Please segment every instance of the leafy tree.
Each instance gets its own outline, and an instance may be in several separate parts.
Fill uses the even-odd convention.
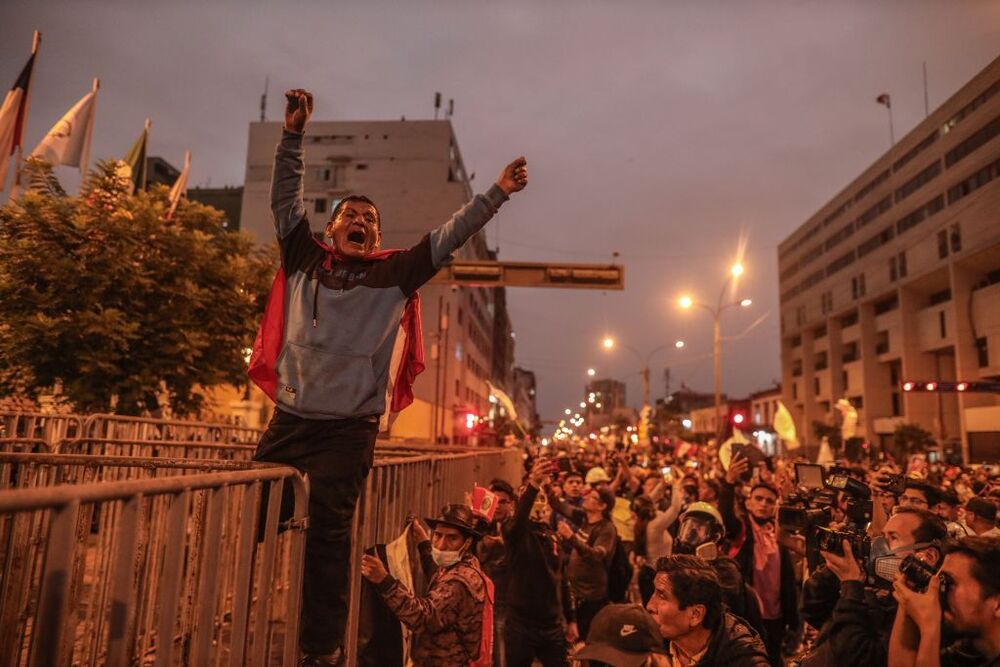
[[[169,206],[166,187],[130,194],[130,182],[115,161],[100,163],[88,176],[78,197],[66,196],[47,163],[31,160],[27,165],[30,188],[17,201],[0,207],[0,391],[36,397],[61,386],[61,395],[79,410],[137,414],[158,408],[158,397],[166,395],[173,410],[180,414],[196,413],[203,401],[196,387],[246,382],[244,350],[250,347],[274,269],[274,251],[257,248],[250,236],[224,231],[222,212],[196,202],[182,199],[171,221],[164,219]]]
[[[936,443],[933,435],[916,424],[910,423],[898,424],[893,434],[893,444],[897,461],[905,461],[908,456],[915,453],[925,452],[929,447],[933,447]]]

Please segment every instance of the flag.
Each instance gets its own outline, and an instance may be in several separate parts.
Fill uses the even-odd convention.
[[[55,165],[74,166],[85,172],[88,163],[96,100],[99,81],[95,78],[92,90],[76,103],[50,130],[36,148],[32,151],[31,156],[44,159]]]
[[[26,121],[30,91],[30,86],[37,49],[38,33],[36,33],[36,40],[32,53],[13,86],[8,92],[0,109],[0,191],[5,183],[9,159],[22,144],[24,127]]]
[[[126,175],[131,179],[133,192],[145,189],[147,177],[146,168],[146,160],[148,136],[151,123],[149,119],[146,119],[144,128],[142,133],[122,160],[127,167],[127,171]]]
[[[847,398],[840,398],[835,405],[842,417],[841,432],[842,440],[845,441],[855,436],[858,417],[857,411]]]
[[[185,156],[184,166],[179,176],[171,188],[169,196],[170,206],[166,218],[169,221],[175,211],[181,197],[186,195],[188,175],[189,175],[190,161],[191,156],[190,151],[186,151]]]
[[[773,418],[773,429],[784,442],[787,450],[793,450],[798,448],[799,444],[794,420],[787,408],[782,401],[778,401],[778,405]]]
[[[891,101],[889,93],[884,93],[879,95],[876,99],[877,103],[886,106],[887,108],[891,108]]]

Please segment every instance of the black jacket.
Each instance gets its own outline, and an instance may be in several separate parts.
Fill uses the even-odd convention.
[[[736,514],[734,487],[723,480],[720,485],[718,505],[725,524],[727,535],[732,541],[742,534],[744,540],[734,558],[742,573],[746,583],[759,590],[759,587],[754,581],[753,553],[754,547],[754,537],[752,528],[748,524],[749,518],[741,518]],[[794,628],[798,626],[798,589],[793,567],[791,555],[787,547],[779,543],[780,575],[780,598],[782,617],[787,628]]]
[[[726,612],[713,630],[705,654],[694,667],[712,667],[716,666],[735,667],[769,667],[767,652],[760,635],[740,619]]]
[[[815,645],[828,644],[827,648],[817,654],[826,656],[824,661],[832,667],[850,666],[879,667],[888,663],[888,646],[897,606],[892,596],[883,591],[879,594],[856,581],[840,582],[825,567],[811,575],[804,588],[803,603],[804,620],[821,630]]]
[[[563,564],[556,535],[546,524],[530,521],[530,511],[540,490],[529,484],[519,498],[513,519],[504,524],[505,559],[510,572],[518,574],[507,579],[507,613],[537,627],[556,625],[566,621],[573,621],[573,605],[563,570]]]

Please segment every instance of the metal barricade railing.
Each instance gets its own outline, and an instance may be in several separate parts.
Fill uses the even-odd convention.
[[[236,444],[200,441],[164,440],[151,440],[120,438],[81,438],[57,442],[52,450],[60,453],[111,456],[125,456],[188,459],[238,460],[245,461],[250,460],[256,448],[255,444]]]
[[[256,443],[263,431],[248,426],[220,423],[135,417],[112,414],[93,414],[86,417],[81,430],[80,437],[89,438],[101,438],[147,440],[170,440],[201,441],[238,444]]]
[[[109,665],[237,665],[294,664],[296,658],[307,496],[306,483],[293,468],[239,461],[196,461],[47,454],[0,453],[0,468],[16,466],[23,488],[0,491],[0,641],[0,665],[104,664]],[[279,516],[283,487],[290,483],[295,496],[291,529],[279,534]],[[164,474],[173,476],[142,479],[133,478]]]
[[[33,412],[4,411],[0,413],[0,437],[7,438],[37,438],[42,439],[51,444],[63,439],[77,437],[82,434],[84,420],[83,416],[72,414],[60,414]]]
[[[49,444],[46,440],[39,438],[3,437],[0,440],[0,452],[28,452],[41,453],[50,452],[51,448]]]
[[[495,478],[505,479],[517,487],[523,472],[523,461],[519,450],[505,449],[482,449],[450,454],[433,453],[415,456],[390,456],[377,449],[375,463],[360,496],[352,530],[351,579],[348,624],[345,643],[348,664],[355,664],[357,659],[358,623],[361,591],[360,558],[365,548],[395,539],[404,530],[406,517],[411,513],[421,517],[435,516],[445,504],[464,502],[464,493],[471,492],[475,483],[484,485]]]

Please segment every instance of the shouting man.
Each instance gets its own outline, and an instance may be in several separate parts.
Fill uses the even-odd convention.
[[[303,200],[303,134],[314,105],[311,93],[297,89],[288,91],[284,130],[276,151],[271,194],[272,212],[281,255],[281,266],[251,359],[250,376],[278,405],[257,449],[254,459],[293,465],[309,477],[310,491],[300,638],[304,665],[334,665],[342,663],[347,607],[351,523],[359,492],[373,462],[375,441],[382,415],[400,410],[412,401],[411,382],[423,366],[416,290],[449,261],[454,253],[494,216],[504,201],[527,185],[526,160],[520,157],[505,168],[495,184],[406,251],[381,251],[382,228],[379,210],[371,200],[358,194],[346,197],[334,208],[322,241],[310,229]],[[398,372],[389,373],[394,357],[403,359]]]

